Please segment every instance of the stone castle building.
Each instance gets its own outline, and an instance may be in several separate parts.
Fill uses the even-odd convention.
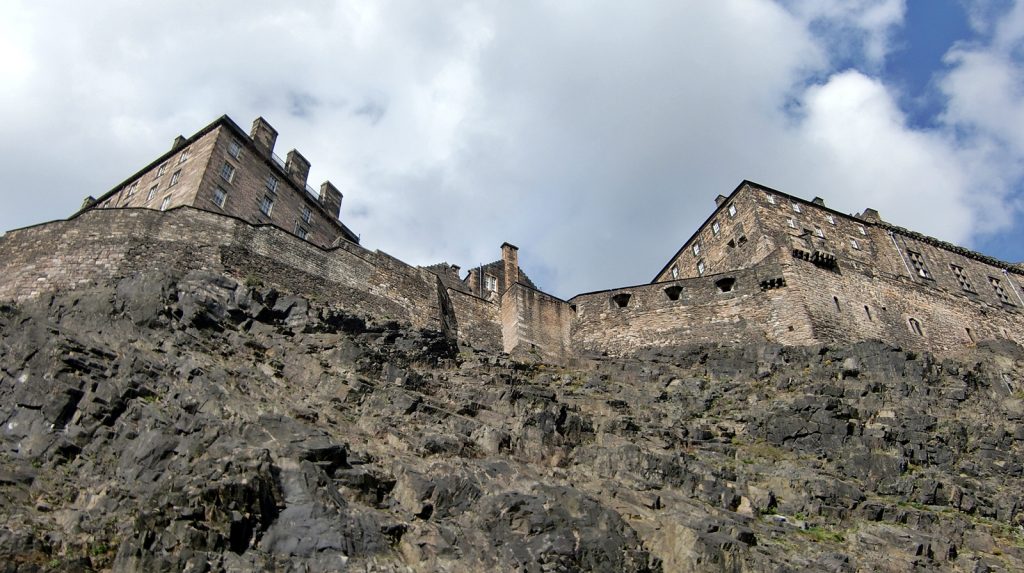
[[[273,152],[277,132],[259,117],[248,135],[225,115],[189,138],[178,137],[169,151],[98,199],[91,199],[72,218],[10,231],[0,238],[0,301],[24,299],[102,281],[127,279],[141,273],[215,271],[329,301],[362,314],[441,331],[464,344],[550,360],[563,360],[591,353],[624,354],[693,342],[721,344],[761,339],[795,346],[876,338],[908,348],[944,352],[992,337],[1024,341],[1024,269],[888,223],[872,208],[852,217],[828,208],[820,198],[808,201],[745,180],[727,197],[720,195],[710,216],[649,283],[576,295],[567,301],[540,291],[519,265],[518,248],[505,242],[500,260],[463,272],[448,262],[420,268],[358,245],[359,237],[338,220],[342,195],[327,181],[317,193],[306,184],[310,163],[293,149],[282,162]]]

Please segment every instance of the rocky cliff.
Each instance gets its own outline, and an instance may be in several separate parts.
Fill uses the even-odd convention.
[[[874,342],[841,348],[791,348],[761,344],[723,347],[683,346],[628,358],[588,357],[571,366],[519,363],[505,356],[458,348],[439,334],[350,314],[343,309],[206,272],[181,276],[151,272],[24,304],[0,306],[0,570],[226,571],[909,571],[1024,571],[1024,482],[1020,455],[1024,446],[1024,351],[1015,344],[990,342],[941,361]]]

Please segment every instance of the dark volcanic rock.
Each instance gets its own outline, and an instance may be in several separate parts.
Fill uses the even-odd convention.
[[[842,348],[788,348],[766,344],[657,350],[629,360],[594,357],[572,368],[522,363],[456,346],[446,335],[350,314],[346,309],[201,271],[179,276],[156,272],[20,305],[0,304],[0,553],[4,571],[606,571],[1004,571],[1024,569],[1024,469],[1024,351],[1009,342],[984,342],[959,359],[937,360],[873,342]]]

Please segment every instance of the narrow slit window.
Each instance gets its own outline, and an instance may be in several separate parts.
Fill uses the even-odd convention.
[[[870,309],[866,304],[863,308],[864,308],[865,314],[868,320],[868,321],[872,321],[873,319]]]
[[[908,318],[908,325],[912,333],[913,333],[919,336],[923,336],[923,332],[921,324],[917,319],[913,318]]]
[[[841,312],[841,307],[840,302],[837,296],[833,296],[834,305],[837,312]]]

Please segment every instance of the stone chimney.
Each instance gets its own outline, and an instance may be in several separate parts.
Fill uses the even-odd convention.
[[[92,195],[85,197],[81,205],[80,210],[85,210],[90,208],[94,206],[97,202],[97,201]]]
[[[340,218],[340,210],[343,196],[339,190],[329,181],[324,181],[320,188],[319,200],[324,209],[336,218]]]
[[[820,197],[817,197],[817,196],[813,198],[812,203],[821,206],[825,206],[825,204],[824,200]]]
[[[716,206],[720,206],[725,202],[726,202],[728,198],[726,196],[719,194],[715,199]]]
[[[293,180],[300,188],[304,188],[306,184],[310,168],[310,162],[295,149],[294,149],[287,154],[285,163],[286,169]]]
[[[878,211],[872,208],[868,208],[863,211],[859,216],[859,218],[865,221],[872,222],[878,222],[882,220]]]
[[[180,135],[174,139],[171,150],[174,150],[184,146],[187,140],[184,136]]]
[[[504,286],[505,290],[519,282],[518,247],[506,242],[501,245],[502,253],[502,258],[504,269],[504,274],[505,282]]]
[[[250,136],[253,141],[264,157],[268,158],[272,155],[278,133],[263,117],[258,117],[253,122],[251,129]]]

